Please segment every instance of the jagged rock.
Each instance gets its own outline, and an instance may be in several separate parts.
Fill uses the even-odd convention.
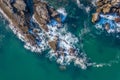
[[[119,6],[120,0],[98,0],[96,3],[97,7],[96,11],[92,16],[92,22],[95,23],[98,19],[99,21],[99,14],[97,13],[104,13],[102,14],[113,13],[118,13],[116,14],[120,15],[120,4]]]
[[[92,16],[92,22],[94,23],[99,20],[99,13],[94,13]]]
[[[48,26],[47,26],[51,19],[54,19],[58,21],[59,22],[61,22],[61,16],[65,15],[61,13],[59,15],[53,8],[49,7],[47,3],[46,2],[42,2],[42,0],[33,0],[32,6],[33,4],[33,6],[29,7],[27,2],[23,2],[26,1],[31,1],[29,0],[18,0],[15,2],[11,4],[8,1],[7,5],[6,2],[3,2],[8,0],[0,0],[0,11],[7,19],[10,23],[11,26],[10,27],[13,31],[19,38],[20,39],[25,43],[24,47],[34,52],[38,52],[40,53],[49,47],[48,46],[52,48],[52,53],[55,54],[56,58],[60,57],[62,57],[56,60],[59,64],[64,65],[69,65],[69,64],[71,61],[78,65],[82,67],[82,69],[86,69],[87,64],[86,66],[87,61],[86,56],[81,56],[80,58],[78,57],[80,53],[78,51],[75,46],[71,46],[72,43],[77,42],[75,38],[74,40],[75,37],[70,34],[70,36],[66,34],[60,34],[56,32],[62,32],[57,30],[59,30],[56,25],[54,29],[52,28],[48,31]],[[69,51],[71,52],[70,61],[68,58],[67,62],[66,60],[67,55],[69,57],[69,52],[68,54],[69,48],[73,48],[74,49]],[[31,7],[33,8],[33,13],[32,13],[29,11]],[[72,41],[68,42],[67,42],[69,38],[73,38]],[[66,67],[62,66],[61,65],[61,69],[66,69]],[[63,48],[60,51],[56,49],[60,48],[59,47]],[[54,30],[56,28],[58,29],[54,31]],[[51,24],[49,27],[52,27]],[[69,37],[66,37],[67,35]],[[57,24],[60,25],[62,24]],[[65,39],[62,38],[64,38],[65,36]],[[54,40],[52,39],[55,38]],[[72,53],[74,54],[73,56]],[[46,32],[47,30],[48,32]],[[76,52],[74,53],[72,52]],[[63,15],[60,15],[61,14]],[[51,54],[51,51],[50,52]],[[72,60],[71,58],[72,57]]]
[[[115,18],[115,22],[118,22],[116,23],[120,22],[120,18],[118,17],[119,18]]]
[[[53,17],[58,16],[58,12],[56,11],[52,11],[51,17],[52,16]]]
[[[61,22],[61,20],[57,11],[54,11],[56,10],[48,6],[46,2],[42,2],[37,0],[34,0],[34,18],[36,19],[40,26],[44,31],[48,31],[47,23],[51,22],[50,21],[50,18],[52,18],[58,21],[59,22]]]
[[[19,11],[25,11],[26,5],[24,1],[22,0],[16,0],[14,4],[13,4],[15,8]]]
[[[12,8],[12,6],[10,4],[11,0],[2,0],[3,3],[6,3],[4,4],[10,8]]]
[[[59,66],[60,70],[64,71],[65,69],[66,71],[66,66],[61,66],[63,65]]]
[[[34,0],[34,17],[37,21],[40,26],[43,30],[48,31],[48,27],[46,25],[50,20],[50,18],[47,8],[48,7],[46,3],[43,3],[39,1],[36,2],[36,0]]]
[[[104,14],[109,13],[111,8],[111,4],[106,4],[103,8],[103,12]]]
[[[13,27],[14,25],[14,30],[15,28],[17,32],[15,33],[19,32],[20,35],[24,36],[23,38],[24,40],[32,45],[36,45],[37,43],[36,39],[37,35],[36,35],[38,31],[34,29],[33,30],[29,29],[31,28],[31,24],[30,24],[31,22],[30,21],[32,17],[29,12],[26,11],[28,11],[28,7],[26,7],[27,5],[24,0],[0,0],[0,8],[4,13],[12,24]],[[57,22],[60,22],[59,16],[57,15],[59,15],[56,10],[48,6],[49,5],[45,2],[43,2],[39,0],[33,0],[33,6],[34,10],[33,12],[34,18],[39,25],[40,23],[40,28],[45,29],[43,30],[48,31],[48,29],[47,25],[50,21],[50,18],[53,18],[59,21]],[[58,43],[54,42],[50,42],[50,46],[55,50],[56,50],[56,46],[54,46]],[[29,30],[31,30],[34,34],[34,35],[29,32]],[[14,7],[17,11],[18,12],[14,12]]]
[[[54,19],[60,23],[61,22],[61,18],[59,17],[57,17]]]
[[[49,44],[52,49],[56,52],[57,46],[57,40],[53,40],[55,41],[49,41]]]
[[[103,3],[99,1],[95,4],[100,7],[104,4]]]

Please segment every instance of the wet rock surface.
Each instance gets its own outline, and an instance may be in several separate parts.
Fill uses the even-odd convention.
[[[30,51],[35,52],[42,53],[40,52],[47,50],[45,49],[50,49],[49,53],[48,54],[50,59],[54,57],[55,58],[57,63],[63,66],[70,65],[71,62],[74,62],[74,64],[82,68],[82,69],[86,69],[88,64],[87,65],[87,60],[86,55],[84,55],[76,48],[74,44],[77,44],[78,40],[75,36],[68,32],[63,29],[62,23],[65,19],[67,15],[67,14],[64,9],[55,10],[55,9],[49,6],[47,2],[45,2],[42,0],[0,0],[0,11],[9,22],[10,23],[10,27],[12,30],[18,37],[20,39],[25,43],[24,47],[27,49],[32,50]],[[64,66],[63,68],[65,68]]]
[[[99,13],[94,13],[92,16],[92,22],[94,23],[99,20]]]
[[[96,11],[93,15],[92,17],[92,21],[94,24],[98,24],[96,26],[97,28],[101,28],[105,29],[108,33],[116,33],[114,32],[119,33],[119,31],[118,31],[120,27],[119,28],[120,22],[120,18],[119,20],[120,16],[120,0],[99,0],[97,1],[96,2]]]
[[[50,22],[51,17],[53,19],[55,19],[60,22],[61,21],[59,15],[57,11],[55,11],[55,9],[48,6],[49,5],[45,2],[41,3],[40,1],[36,0],[34,0],[34,13],[35,11],[34,16],[35,18],[38,22],[42,29],[45,29],[43,30],[48,31],[48,29],[46,24],[49,22]]]
[[[24,37],[24,41],[27,42],[31,43],[29,44],[33,46],[40,47],[35,44],[37,44],[36,40],[36,36],[37,36],[39,35],[34,35],[30,33],[30,29],[32,31],[33,29],[32,28],[33,26],[31,24],[31,20],[34,15],[34,18],[43,30],[48,31],[47,24],[51,21],[49,20],[53,18],[55,19],[60,21],[58,22],[61,22],[59,18],[59,13],[57,11],[56,12],[54,8],[49,7],[47,3],[39,0],[33,0],[33,4],[32,2],[33,8],[32,6],[33,10],[33,14],[31,16],[29,9],[28,3],[26,3],[30,1],[28,0],[1,0],[0,3],[0,7],[3,12],[7,17],[8,18],[9,18],[11,24],[12,22],[12,27],[13,25],[16,30],[17,28],[17,32],[18,32]]]
[[[120,1],[118,0],[99,0],[96,2],[97,10],[96,8],[96,13],[101,13],[106,14],[111,13],[115,13],[119,15],[120,15],[120,8],[119,4],[120,6]],[[94,19],[94,15],[92,18]]]
[[[109,13],[110,12],[115,12],[119,14],[120,14],[120,11],[119,13],[120,5],[119,7],[120,1],[118,0],[99,0],[96,2],[97,8],[96,12],[97,10],[97,12],[101,12],[105,14]]]

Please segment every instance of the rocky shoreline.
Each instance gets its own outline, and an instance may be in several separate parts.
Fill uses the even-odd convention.
[[[9,24],[12,31],[17,35],[19,39],[25,43],[24,47],[27,49],[31,50],[33,52],[42,53],[40,52],[47,50],[45,49],[50,49],[48,56],[50,59],[55,58],[57,63],[64,66],[66,65],[70,65],[71,62],[74,62],[74,64],[82,68],[82,69],[86,69],[88,64],[87,61],[86,55],[85,55],[77,49],[74,45],[74,44],[78,43],[78,39],[73,35],[65,30],[62,24],[64,21],[67,15],[67,14],[63,8],[56,10],[48,5],[48,3],[44,1],[38,0],[0,0],[0,11],[9,22],[11,24]]]
[[[95,24],[96,28],[102,29],[107,31],[109,33],[115,33],[115,32],[119,33],[120,31],[120,0],[97,0],[96,3],[96,11],[92,16],[92,22]]]

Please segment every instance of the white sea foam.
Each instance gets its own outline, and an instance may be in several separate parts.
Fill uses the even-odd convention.
[[[30,43],[26,41],[25,37],[23,35],[19,30],[17,27],[13,26],[13,23],[12,22],[0,8],[0,11],[9,22],[10,24],[9,25],[10,29],[15,33],[13,34],[16,34],[21,41],[25,42],[24,48],[25,46],[25,48],[30,50],[34,52],[41,52],[41,49],[37,47],[30,45]],[[42,49],[46,50],[43,48],[42,48]],[[46,42],[42,42],[44,43]],[[45,45],[47,44],[43,44]]]
[[[107,14],[109,15],[100,14],[100,17],[111,20],[116,20],[114,19],[120,16],[114,15]]]
[[[89,13],[91,9],[91,7],[89,6],[83,6],[85,5],[81,3],[80,0],[76,0],[77,6],[82,9],[86,11],[86,13]]]
[[[102,25],[98,24],[97,24],[94,26],[98,29],[103,29]]]
[[[118,64],[120,61],[120,56],[118,55],[117,55],[114,60],[111,60],[107,63],[97,63],[95,62],[91,63],[91,66],[99,68],[103,67],[107,66],[105,67],[110,67],[114,64]]]
[[[91,9],[91,8],[92,7],[88,6],[86,7],[85,8],[86,12],[89,13]]]
[[[92,5],[96,7],[96,2],[99,0],[91,0]]]
[[[64,28],[65,26],[58,28],[59,25],[60,27],[59,22],[58,24],[53,26],[54,25],[48,24],[48,26],[49,32],[48,30],[47,34],[50,39],[50,40],[54,40],[56,37],[57,35],[59,39],[58,43],[59,43],[58,47],[61,48],[62,48],[65,50],[63,51],[62,52],[63,54],[64,52],[65,56],[62,55],[61,52],[61,51],[57,50],[57,52],[55,52],[52,50],[50,50],[49,55],[48,53],[50,59],[53,59],[51,58],[56,57],[56,62],[61,65],[70,65],[71,62],[74,62],[75,65],[81,67],[82,69],[86,69],[87,68],[86,63],[87,62],[86,57],[83,57],[83,58],[76,56],[80,53],[77,51],[76,51],[72,54],[74,55],[71,55],[70,50],[72,48],[76,50],[77,50],[77,49],[74,44],[77,44],[79,40],[77,40],[79,39],[72,34],[73,33],[67,32],[66,28]],[[66,14],[65,9],[61,8],[57,10],[57,11],[66,17],[67,16],[67,12]],[[58,57],[56,56],[61,55]],[[64,18],[63,16],[62,18]]]
[[[93,63],[93,67],[99,68],[102,67],[109,66],[110,68],[111,64],[106,63],[102,63],[96,64],[98,63]]]
[[[80,8],[84,5],[82,4],[81,4],[80,0],[76,0],[76,2],[79,8]]]
[[[74,52],[74,55],[71,55],[69,51],[71,47],[72,48],[77,49],[74,45],[75,44],[77,44],[78,40],[79,39],[72,34],[73,33],[67,32],[67,31],[65,27],[66,26],[58,28],[58,26],[63,26],[59,24],[57,24],[54,26],[48,24],[49,31],[46,33],[45,34],[42,30],[40,33],[38,33],[39,36],[38,37],[43,40],[41,42],[39,46],[39,47],[31,45],[28,41],[27,42],[25,38],[22,34],[22,32],[21,34],[18,28],[17,30],[16,26],[15,28],[9,19],[8,19],[6,15],[6,18],[10,21],[10,25],[8,26],[12,29],[10,30],[13,30],[14,34],[16,34],[21,41],[25,42],[24,48],[25,47],[27,49],[32,51],[33,52],[37,52],[41,53],[43,51],[48,48],[48,43],[46,41],[45,36],[47,35],[51,41],[55,39],[57,35],[58,37],[59,35],[59,47],[61,47],[65,49],[64,53],[66,53],[66,56],[60,55],[60,57],[55,57],[58,56],[58,53],[55,52],[51,49],[48,54],[50,59],[52,59],[54,57],[56,60],[56,62],[62,65],[70,65],[71,62],[74,62],[75,65],[81,67],[82,69],[86,69],[88,65],[89,66],[93,65],[91,66],[96,67],[110,66],[112,63],[115,63],[115,61],[113,62],[111,60],[111,64],[101,63],[100,64],[94,63],[89,64],[87,63],[87,59],[86,55],[81,53],[82,57],[78,57],[79,52],[77,51]],[[56,10],[63,15],[65,16],[62,18],[66,18],[67,14],[68,13],[66,13],[64,8],[59,8],[61,9]],[[37,22],[34,17],[33,15],[33,22]]]
[[[40,44],[36,45],[32,45],[29,41],[26,40],[24,35],[20,32],[19,28],[18,28],[14,26],[13,25],[12,21],[8,18],[1,9],[0,10],[2,14],[4,14],[5,18],[7,18],[7,19],[10,23],[9,26],[14,33],[15,34],[17,35],[19,39],[25,43],[24,47],[27,49],[32,51],[33,52],[38,52],[40,53],[48,48],[49,45],[48,44],[45,38],[48,37],[50,41],[51,40],[52,40],[56,38],[57,35],[59,38],[59,42],[58,40],[59,44],[58,47],[60,47],[64,49],[63,53],[65,53],[63,54],[67,56],[64,56],[60,53],[62,52],[58,50],[58,52],[54,52],[52,49],[50,50],[48,56],[49,54],[49,58],[53,58],[53,57],[55,58],[57,63],[63,65],[70,65],[71,61],[72,62],[76,63],[74,64],[79,66],[83,69],[86,69],[87,66],[86,65],[87,60],[86,59],[83,55],[83,58],[79,57],[78,58],[78,54],[80,54],[77,50],[77,48],[73,45],[76,44],[77,44],[78,40],[74,35],[68,32],[67,32],[66,28],[63,28],[63,26],[61,24],[57,23],[55,25],[51,24],[48,24],[48,27],[49,31],[47,32],[41,31],[37,34],[37,38],[42,40]],[[61,9],[56,10],[63,16],[61,17],[63,21],[64,21],[67,15],[67,14],[64,8],[59,8]],[[40,25],[37,21],[37,19],[36,21],[33,15],[32,21],[39,24],[40,27]],[[70,51],[71,48],[75,49],[75,52],[71,54]],[[59,57],[55,57],[59,55],[60,55]],[[38,29],[40,28],[35,28]],[[61,54],[58,54],[59,53]]]
[[[100,14],[100,18],[101,20],[96,23],[95,26],[98,30],[99,29],[104,30],[106,28],[102,25],[105,25],[105,23],[109,23],[110,24],[109,28],[111,28],[106,31],[109,33],[111,33],[120,32],[120,23],[115,22],[116,17],[117,18],[120,18],[118,15],[114,14]],[[103,20],[103,21],[102,22],[102,20]]]
[[[67,14],[65,10],[65,8],[59,8],[57,11],[62,14],[63,14],[66,18]]]

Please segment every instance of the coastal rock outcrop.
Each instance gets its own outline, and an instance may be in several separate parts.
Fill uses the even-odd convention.
[[[92,16],[92,22],[94,23],[99,20],[99,13],[94,13]]]
[[[98,25],[94,25],[98,28],[101,28],[105,30],[109,33],[118,32],[117,29],[119,29],[120,27],[119,28],[120,22],[120,18],[119,20],[120,16],[120,0],[100,0],[96,1],[96,11],[93,15],[92,18],[92,22]]]
[[[21,11],[25,11],[26,7],[26,5],[24,1],[22,0],[16,0],[13,2],[13,6],[17,9],[15,10]]]
[[[57,11],[55,11],[55,9],[48,6],[49,5],[45,2],[42,2],[42,3],[38,0],[34,0],[34,10],[35,14],[34,12],[34,17],[39,24],[42,29],[46,31],[48,31],[47,23],[49,23],[51,18],[55,19],[60,22],[61,22],[60,17]]]
[[[66,31],[61,29],[63,26],[61,25],[62,23],[65,19],[67,15],[67,14],[64,9],[60,8],[61,9],[56,10],[48,5],[48,3],[42,0],[0,0],[0,11],[9,22],[10,23],[9,25],[11,29],[18,37],[20,39],[25,43],[24,47],[27,49],[31,50],[33,52],[41,53],[47,49],[49,49],[49,50],[48,54],[50,59],[54,57],[55,58],[57,63],[63,66],[68,65],[70,65],[71,62],[74,62],[74,64],[82,68],[82,69],[86,69],[87,67],[87,61],[86,56],[81,53],[74,45],[75,44],[77,44],[78,40],[75,36],[70,33]],[[64,33],[61,33],[62,32]]]
[[[57,40],[53,40],[55,41],[49,41],[49,44],[52,49],[56,52],[57,48]]]
[[[21,40],[28,44],[29,42],[29,48],[27,49],[34,49],[31,51],[34,51],[39,52],[40,50],[39,51],[40,46],[36,44],[40,43],[41,40],[38,39],[40,39],[39,35],[39,31],[35,32],[34,31],[36,28],[36,30],[39,29],[38,27],[34,27],[32,24],[31,26],[32,16],[34,16],[34,18],[39,25],[40,23],[40,28],[42,29],[46,31],[48,31],[48,29],[47,25],[50,21],[51,18],[55,19],[60,18],[59,15],[59,13],[55,11],[56,10],[48,6],[49,5],[45,2],[43,2],[39,0],[33,0],[34,3],[33,4],[34,11],[32,12],[35,12],[31,15],[29,11],[29,10],[28,6],[29,7],[25,1],[27,0],[0,0],[0,7],[1,11],[5,17],[9,20],[11,27],[12,30],[14,30],[14,33],[18,35],[20,39],[23,39]],[[38,50],[38,51],[36,50],[37,48]],[[32,47],[34,46],[35,48]]]

